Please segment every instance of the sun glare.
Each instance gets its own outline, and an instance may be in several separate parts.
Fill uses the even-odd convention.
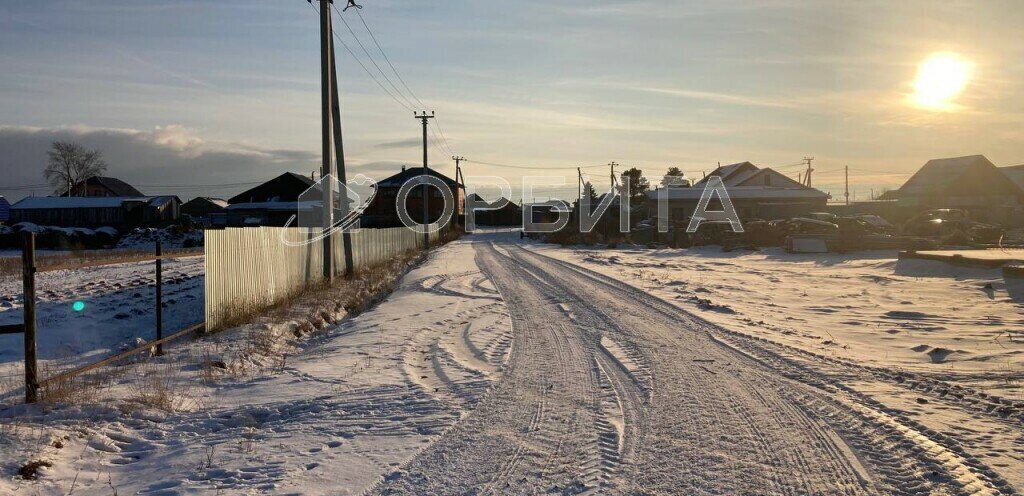
[[[969,81],[971,70],[971,64],[955,54],[949,53],[934,53],[920,63],[914,85],[914,92],[912,99],[917,106],[931,110],[946,111],[954,110],[958,107],[954,102],[955,98],[962,93]]]

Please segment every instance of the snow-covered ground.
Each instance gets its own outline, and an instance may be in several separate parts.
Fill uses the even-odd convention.
[[[37,337],[40,368],[45,371],[79,365],[127,347],[135,346],[138,339],[151,340],[155,335],[155,270],[153,262],[119,264],[85,269],[40,272],[36,278],[37,300]],[[203,321],[204,261],[202,256],[165,261],[163,273],[164,330],[166,334]],[[0,278],[0,324],[15,324],[22,322],[22,283],[20,278]],[[16,376],[20,374],[23,355],[23,335],[0,335],[0,376]],[[78,312],[74,306],[76,302],[83,305]]]
[[[513,233],[474,234],[434,251],[425,263],[406,274],[394,294],[374,309],[283,345],[265,336],[290,336],[301,327],[271,319],[171,349],[169,355],[126,368],[98,396],[55,409],[19,406],[0,409],[0,493],[51,494],[1011,494],[1024,488],[1024,401],[1020,401],[1020,293],[994,272],[951,268],[931,262],[896,262],[893,254],[802,256],[777,252],[725,253],[715,250],[598,250],[523,243]],[[18,479],[15,471],[30,459],[48,461],[35,483]],[[174,401],[161,403],[152,391],[164,391]]]
[[[559,248],[549,245],[535,245],[533,249],[626,281],[676,303],[730,329],[748,333],[829,356],[895,369],[942,373],[961,373],[980,380],[992,373],[1024,373],[1024,280],[1004,280],[1000,270],[962,267],[926,260],[897,260],[895,251],[886,251],[839,254],[788,254],[781,250],[723,252],[718,246],[678,250]],[[1024,400],[1024,385],[994,381],[989,387],[1004,389],[1008,396]]]
[[[148,373],[175,375],[178,394],[188,397],[173,414],[131,404],[133,377],[105,394],[114,398],[50,412],[16,408],[1,412],[0,455],[7,475],[32,457],[52,461],[53,467],[42,469],[40,483],[31,483],[7,476],[0,480],[0,494],[67,494],[74,486],[74,494],[197,494],[357,494],[413,457],[457,422],[500,376],[511,342],[511,330],[503,303],[475,266],[472,244],[458,241],[432,254],[428,262],[407,274],[394,294],[374,310],[327,329],[322,336],[300,345],[279,361],[261,370],[204,381],[192,361],[206,356],[231,363],[229,349],[240,341],[254,341],[264,328],[257,326],[249,336],[227,333],[212,339],[170,348],[168,356],[152,361]]]

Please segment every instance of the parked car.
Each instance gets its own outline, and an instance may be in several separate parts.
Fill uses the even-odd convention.
[[[903,226],[902,233],[907,235],[934,238],[947,241],[947,244],[994,243],[999,241],[1004,231],[999,227],[974,221],[970,219],[966,211],[959,209],[933,209],[925,212],[907,221]]]

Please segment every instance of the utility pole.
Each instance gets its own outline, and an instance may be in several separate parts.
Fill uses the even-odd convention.
[[[808,187],[812,187],[812,173],[814,170],[812,167],[812,162],[814,159],[814,157],[806,157],[802,160],[807,163],[807,167],[806,174],[804,178],[806,183],[805,185]]]
[[[337,165],[337,180],[342,186],[339,192],[340,196],[339,200],[346,213],[351,215],[349,201],[346,187],[347,181],[340,115],[340,103],[336,64],[336,56],[334,48],[334,39],[333,35],[329,38],[330,60],[330,74],[332,90],[332,120],[335,157]],[[342,240],[345,265],[345,277],[351,277],[354,273],[354,262],[351,236],[346,225],[342,232]],[[333,270],[333,258],[330,266]],[[333,33],[333,26],[331,22],[331,30]],[[332,215],[332,229],[334,224]]]
[[[420,114],[414,113],[414,117],[421,120],[422,124],[423,148],[423,164],[424,174],[429,177],[428,150],[428,119],[434,118],[434,113],[432,110],[429,116],[425,110]],[[424,251],[429,250],[429,204],[428,191],[429,187],[426,182],[422,186],[423,213],[424,235]]]
[[[333,0],[319,0],[320,8],[321,65],[322,113],[322,163],[321,178],[332,178],[332,163],[331,159],[332,149],[332,79],[331,75],[332,61],[332,37],[331,14],[330,7]],[[323,233],[327,234],[333,226],[333,184],[328,180],[322,182],[322,221]],[[322,241],[323,254],[322,261],[324,279],[328,282],[333,281],[333,254],[330,235],[324,235]]]
[[[459,185],[464,186],[460,163],[466,159],[460,156],[453,156],[452,158],[456,163],[456,178],[455,180],[457,185],[456,188],[458,189]],[[459,219],[458,212],[456,212],[455,219],[457,224],[459,223]],[[458,201],[458,195],[456,190],[456,201]],[[464,213],[466,208],[463,208]]]
[[[850,203],[849,180],[849,167],[845,165],[845,192],[846,204],[848,207]]]
[[[584,192],[585,187],[581,170],[578,166],[577,170],[578,174],[578,205],[582,205],[581,201],[582,199],[582,195]]]

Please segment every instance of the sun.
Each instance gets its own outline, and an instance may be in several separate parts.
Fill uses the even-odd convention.
[[[920,63],[914,85],[914,93],[912,97],[912,103],[922,108],[939,111],[950,111],[958,108],[954,101],[965,89],[971,77],[972,64],[954,53],[942,52],[932,54]]]

